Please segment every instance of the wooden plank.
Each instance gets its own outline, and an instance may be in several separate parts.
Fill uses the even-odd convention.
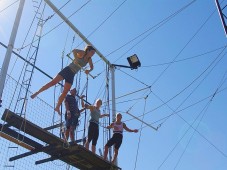
[[[2,132],[0,132],[0,136],[16,144],[18,144],[18,145],[23,147],[29,150],[33,150],[35,148],[27,144],[22,141],[19,141],[19,140],[12,137]]]
[[[77,168],[85,170],[118,170],[122,169],[114,165],[109,162],[104,160],[99,156],[93,153],[82,146],[74,142],[75,143],[70,143],[69,147],[64,147],[64,141],[61,139],[45,130],[29,121],[19,116],[7,109],[6,109],[2,117],[2,120],[6,121],[9,125],[13,126],[19,129],[24,129],[25,133],[26,133],[44,142],[49,144],[49,146],[45,147],[42,149],[37,149],[37,151],[41,151],[46,153],[50,155],[51,157],[39,161],[36,163],[42,163],[53,160],[58,159],[71,165]],[[24,155],[26,156],[26,152]],[[21,156],[23,157],[23,153]]]
[[[42,145],[35,141],[30,139],[27,137],[9,128],[7,128],[9,127],[1,124],[0,125],[1,132],[2,132],[14,138],[20,140],[18,141],[22,141],[28,145],[32,146],[34,148],[38,148],[42,147]]]
[[[110,162],[103,160],[103,158],[93,153],[82,146],[80,145],[74,145],[69,147],[69,152],[73,152],[75,150],[81,151],[76,154],[72,154],[68,156],[61,159],[61,160],[65,160],[65,158],[68,162],[72,162],[71,166],[72,165],[76,165],[74,166],[79,167],[82,169],[94,169],[105,170],[109,169],[118,170],[122,169],[120,168],[115,165],[110,163]],[[59,152],[65,152],[61,150],[61,151],[59,150]],[[80,162],[77,162],[78,160]],[[75,161],[76,159],[77,161]]]
[[[65,142],[64,141],[56,136],[47,131],[31,122],[14,113],[7,109],[4,112],[3,117],[2,115],[2,120],[6,121],[9,124],[19,129],[24,129],[26,133],[48,144],[53,144],[53,145],[57,144],[61,144]]]
[[[58,155],[54,155],[49,158],[43,159],[35,162],[36,166],[38,164],[40,164],[51,161],[63,158],[68,156],[68,154],[60,153],[56,154]],[[71,154],[76,154],[80,151],[74,151],[69,154],[73,155]]]
[[[40,153],[38,152],[43,152],[48,153],[48,151],[55,149],[53,146],[47,145],[49,146],[45,146],[38,148],[36,148],[28,152],[26,152],[22,154],[20,154],[16,156],[10,158],[9,161],[13,161],[21,158],[29,156],[33,154]]]

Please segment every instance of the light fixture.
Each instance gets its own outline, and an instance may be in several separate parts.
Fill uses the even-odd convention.
[[[130,66],[132,69],[136,69],[141,66],[141,64],[136,54],[133,55],[127,58],[128,62],[129,62]]]

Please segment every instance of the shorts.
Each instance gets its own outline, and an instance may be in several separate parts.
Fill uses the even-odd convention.
[[[71,126],[75,127],[79,124],[78,123],[79,116],[77,116],[73,114],[72,114],[70,119],[67,119],[67,116],[65,119],[66,123],[65,124],[67,129],[70,129]]]
[[[110,138],[106,145],[108,147],[112,147],[110,146],[114,145],[114,148],[118,150],[120,147],[122,143],[123,137],[123,135],[119,133],[114,133],[111,139]]]
[[[74,80],[75,72],[74,74],[68,65],[67,67],[66,67],[57,74],[60,75],[65,79],[65,82],[70,83],[72,85]]]

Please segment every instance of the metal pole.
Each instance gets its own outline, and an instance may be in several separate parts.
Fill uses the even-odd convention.
[[[88,44],[93,46],[92,47],[96,50],[96,52],[100,57],[105,62],[110,66],[111,65],[109,61],[103,56],[99,50],[95,48],[95,47],[81,32],[66,18],[54,5],[51,1],[47,0],[45,0],[46,3],[61,17],[71,28],[73,30]]]
[[[218,1],[219,0],[215,0],[218,11],[218,12],[220,16],[221,20],[225,33],[226,37],[227,35],[227,30],[225,20],[223,16],[222,10]]]
[[[5,55],[4,62],[3,61],[0,77],[0,101],[1,99],[2,101],[2,97],[4,86],[7,73],[9,64],[11,57],[12,51],[13,49],[16,36],[20,21],[24,5],[25,1],[26,0],[20,0],[20,2],[17,13],[14,23],[10,38],[7,50]],[[1,104],[1,101],[0,102]]]
[[[112,94],[112,122],[114,122],[116,118],[116,108],[115,93],[115,66],[113,65],[112,64],[110,68],[111,74],[111,78]],[[112,155],[111,154],[114,149],[112,148],[111,152],[110,153],[110,159],[112,159]],[[118,165],[118,163],[117,158],[115,164]]]
[[[115,93],[115,67],[113,65],[110,67],[111,73],[111,81],[112,85],[111,83],[112,87],[112,121],[114,122],[115,121],[116,113],[116,108]]]
[[[145,122],[141,120],[135,116],[131,114],[128,112],[126,112],[126,113],[134,118],[139,121],[153,129],[157,131],[159,129],[157,128],[156,128]]]

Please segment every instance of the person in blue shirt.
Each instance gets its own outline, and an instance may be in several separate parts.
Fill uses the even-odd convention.
[[[70,135],[71,142],[74,142],[75,140],[75,130],[78,124],[78,120],[81,113],[85,110],[84,108],[80,110],[79,110],[78,106],[78,102],[76,98],[76,94],[77,94],[76,88],[74,88],[70,90],[70,95],[67,95],[64,102],[65,104],[66,113],[65,114],[65,123],[66,129],[64,133],[65,142],[67,142]]]
[[[86,140],[85,147],[85,148],[89,150],[89,144],[92,140],[92,149],[91,149],[94,154],[96,151],[96,146],[99,135],[99,119],[105,117],[105,116],[109,116],[109,114],[101,114],[100,110],[101,104],[102,106],[102,101],[101,99],[97,99],[95,103],[95,105],[91,105],[85,104],[84,103],[82,99],[82,107],[83,107],[90,110],[90,116],[88,132],[88,136]]]
[[[66,67],[58,73],[56,77],[39,89],[38,91],[31,95],[32,100],[33,99],[40,93],[55,85],[61,81],[65,79],[64,88],[60,96],[59,97],[57,104],[54,110],[60,114],[60,106],[64,100],[71,87],[73,83],[74,77],[81,68],[86,66],[88,62],[90,69],[84,71],[87,74],[93,70],[93,63],[91,57],[95,54],[96,50],[91,45],[87,45],[84,50],[75,49],[71,52],[73,52],[74,58],[73,62]]]

